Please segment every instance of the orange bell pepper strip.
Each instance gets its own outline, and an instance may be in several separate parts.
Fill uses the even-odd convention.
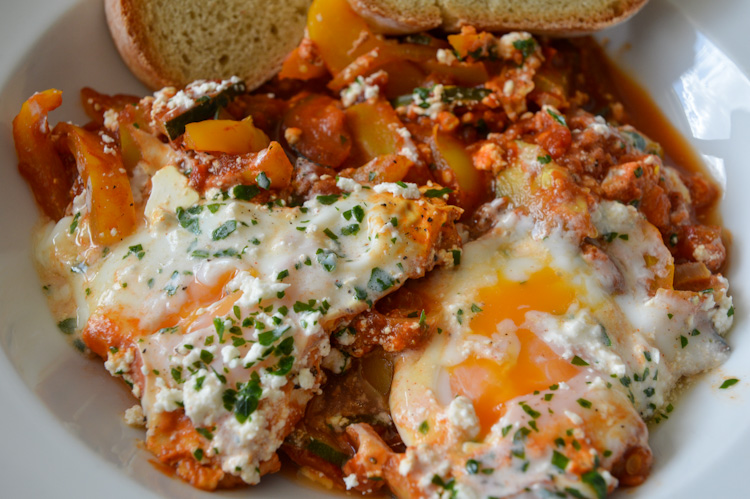
[[[54,220],[62,218],[71,198],[72,175],[59,156],[51,140],[47,116],[49,112],[59,107],[62,102],[62,91],[51,89],[33,95],[23,104],[19,114],[13,119],[13,133],[16,151],[19,161],[18,169],[22,177],[27,181],[38,204],[46,215]]]
[[[328,85],[331,90],[339,91],[352,82],[359,76],[364,76],[371,73],[385,65],[394,62],[407,61],[415,63],[432,63],[437,64],[436,56],[437,50],[431,47],[413,44],[394,42],[395,41],[382,41],[380,45],[372,50],[359,56],[337,74]]]
[[[439,182],[450,187],[454,191],[452,195],[455,199],[457,204],[467,210],[476,206],[486,197],[486,188],[487,182],[484,181],[483,174],[474,167],[472,158],[461,141],[448,133],[441,132],[437,125],[433,129],[431,144],[437,170],[435,174]]]
[[[226,120],[208,120],[190,123],[185,126],[184,145],[187,149],[201,151],[221,152],[229,154],[245,154],[259,151],[266,148],[270,142],[269,138],[264,132],[253,125],[251,116],[240,121]]]
[[[280,79],[288,79],[309,80],[325,76],[327,72],[326,68],[322,65],[318,64],[314,64],[308,61],[300,55],[300,47],[297,47],[287,56],[283,63],[279,76]]]
[[[406,176],[414,164],[413,161],[401,155],[392,154],[377,157],[364,165],[351,171],[351,177],[358,182],[374,184],[386,182],[395,182],[402,181]]]
[[[139,97],[124,94],[108,95],[100,93],[88,87],[81,88],[80,94],[82,106],[88,117],[99,125],[104,125],[104,114],[107,110],[112,109],[116,111],[122,110],[127,105],[135,105],[140,101]]]
[[[272,141],[268,147],[258,152],[235,156],[221,155],[214,160],[218,165],[215,172],[208,175],[202,185],[193,184],[191,176],[191,184],[198,189],[214,187],[224,189],[240,184],[245,185],[259,185],[260,174],[263,173],[268,182],[268,186],[260,186],[264,189],[281,190],[289,186],[292,177],[293,167],[282,146],[278,142]]]
[[[354,141],[357,147],[356,158],[357,162],[356,166],[366,163],[379,156],[398,153],[404,145],[404,139],[396,131],[404,126],[388,101],[380,100],[373,103],[365,102],[353,105],[346,110],[346,118]]]
[[[464,58],[477,56],[478,57],[489,57],[492,53],[491,51],[495,49],[497,44],[497,38],[491,34],[486,32],[477,33],[475,29],[467,26],[462,28],[461,33],[448,36],[448,41],[455,50],[459,57]]]
[[[480,85],[486,82],[489,78],[489,74],[483,62],[475,62],[471,63],[465,62],[456,63],[453,65],[448,65],[442,64],[436,61],[426,61],[420,64],[423,70],[430,74],[440,76],[442,81],[449,81],[454,84],[462,86],[467,86],[471,87]]]
[[[98,135],[79,127],[62,122],[58,127],[64,135],[65,143],[75,158],[79,173],[89,192],[91,201],[89,219],[89,225],[92,238],[96,244],[107,246],[120,241],[132,233],[136,225],[136,218],[133,198],[130,183],[120,155],[119,151],[110,149],[103,143]]]
[[[308,12],[307,27],[309,38],[315,43],[318,53],[330,72],[335,75],[344,69],[359,56],[383,45],[382,39],[376,37],[362,18],[354,12],[346,0],[314,0]]]
[[[387,99],[391,100],[403,95],[411,94],[415,88],[423,86],[426,75],[415,63],[403,60],[397,60],[383,65],[380,69],[384,71],[388,74],[388,81],[383,90]]]

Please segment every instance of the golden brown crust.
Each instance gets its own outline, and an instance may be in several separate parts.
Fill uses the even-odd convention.
[[[184,0],[180,2],[158,2],[154,0],[105,0],[105,13],[113,40],[125,63],[142,82],[153,90],[167,86],[182,87],[197,79],[225,79],[235,75],[244,79],[249,89],[256,88],[276,73],[281,67],[284,58],[296,45],[303,36],[306,10],[311,0],[291,0],[275,5],[272,10],[259,0],[218,0],[207,4],[198,0]]]
[[[409,11],[395,8],[392,2],[381,0],[348,0],[355,10],[380,32],[388,34],[402,34],[428,30],[440,27],[448,31],[460,31],[461,27],[471,25],[478,30],[497,31],[526,31],[536,34],[563,36],[592,33],[626,20],[639,11],[648,0],[615,0],[611,2],[601,2],[597,9],[586,11],[574,1],[560,13],[550,17],[550,10],[544,8],[549,2],[542,0],[528,4],[538,3],[537,15],[520,6],[512,10],[501,1],[483,2],[478,6],[467,0],[434,0],[432,6],[418,6]]]
[[[155,89],[175,84],[174,79],[167,74],[166,68],[159,64],[152,47],[142,29],[144,23],[136,0],[105,0],[105,14],[112,38],[123,60],[139,80],[150,88]]]
[[[425,8],[416,8],[412,15],[398,12],[377,0],[349,0],[350,6],[379,32],[385,34],[396,34],[411,33],[430,30],[438,27],[443,23],[440,9],[435,5]]]

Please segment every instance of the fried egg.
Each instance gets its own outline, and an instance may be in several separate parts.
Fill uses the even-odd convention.
[[[665,413],[670,392],[680,378],[720,364],[730,350],[721,337],[731,323],[731,299],[726,296],[726,280],[718,277],[716,287],[701,293],[671,290],[673,261],[658,232],[631,206],[602,200],[592,211],[591,220],[601,237],[582,248],[564,229],[542,230],[531,217],[518,210],[498,210],[494,227],[487,234],[465,245],[460,265],[435,271],[419,283],[426,315],[439,329],[423,348],[402,353],[396,363],[390,399],[392,418],[407,447],[389,481],[398,494],[417,496],[457,494],[461,497],[543,496],[545,492],[568,494],[577,497],[602,497],[619,482],[636,483],[647,475],[651,459],[645,418]]]
[[[196,486],[209,489],[238,482],[257,483],[262,474],[278,470],[277,450],[323,381],[320,362],[330,352],[329,333],[398,287],[408,278],[421,276],[435,264],[440,246],[455,239],[452,222],[461,212],[439,200],[420,199],[420,190],[412,184],[366,188],[349,180],[339,183],[346,193],[317,196],[298,208],[275,203],[257,204],[246,200],[245,186],[199,195],[175,166],[164,166],[143,184],[142,222],[136,231],[119,243],[103,249],[90,240],[85,192],[74,203],[73,214],[43,228],[35,250],[45,281],[50,282],[57,311],[68,316],[80,342],[105,359],[110,374],[124,378],[141,402],[148,429],[147,448]]]

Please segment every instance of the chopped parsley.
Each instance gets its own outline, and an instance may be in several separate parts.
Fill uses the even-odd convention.
[[[441,189],[429,189],[424,192],[424,197],[429,198],[441,198],[445,195],[452,193],[454,191],[448,187]]]
[[[423,434],[427,434],[429,431],[429,425],[428,421],[425,420],[420,424],[418,428],[419,432]]]
[[[324,205],[330,205],[334,203],[338,200],[340,196],[337,194],[333,194],[331,195],[317,195],[316,200],[317,198],[317,201]]]
[[[738,383],[739,381],[738,379],[734,378],[729,378],[724,381],[720,387],[720,389],[726,389]]]
[[[238,200],[247,201],[251,200],[255,197],[260,193],[260,188],[256,185],[235,185],[232,190],[233,197]]]
[[[74,333],[77,328],[77,318],[71,317],[72,318],[67,318],[57,323],[57,327],[65,334],[69,335]]]
[[[577,355],[572,359],[571,363],[574,365],[579,366],[587,366],[590,364],[578,356]]]
[[[567,457],[556,450],[553,450],[553,454],[551,460],[552,465],[556,467],[562,471],[565,471],[567,467],[570,460]]]
[[[370,278],[368,282],[368,288],[374,291],[378,292],[382,292],[392,287],[395,282],[391,275],[380,268],[376,267],[372,269]]]
[[[234,232],[237,227],[237,220],[229,220],[224,223],[213,231],[212,235],[212,239],[215,241],[224,239]]]
[[[69,234],[73,234],[76,229],[77,228],[81,213],[77,212],[74,216],[73,220],[70,225],[69,230]]]
[[[185,209],[179,206],[176,210],[177,219],[181,227],[195,234],[200,234],[201,232],[199,224],[199,214],[202,212],[203,206],[197,205]]]

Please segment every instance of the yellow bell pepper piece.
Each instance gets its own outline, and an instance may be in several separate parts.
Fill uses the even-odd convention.
[[[248,117],[241,121],[225,120],[209,120],[191,123],[187,124],[185,128],[184,141],[185,147],[192,150],[218,152],[230,154],[245,154],[259,151],[266,148],[270,142],[268,136],[261,130],[252,125],[252,119]]]
[[[308,12],[307,28],[309,37],[315,44],[321,58],[331,73],[335,75],[346,67],[359,56],[365,53],[383,45],[382,40],[376,38],[365,21],[352,10],[347,0],[314,0]]]
[[[396,131],[404,126],[389,103],[383,100],[373,103],[365,102],[351,106],[346,111],[346,118],[355,143],[358,147],[355,156],[360,165],[366,163],[379,156],[398,153],[403,146],[404,140]]]
[[[100,245],[106,246],[120,241],[132,233],[136,225],[136,218],[133,198],[130,183],[119,152],[106,150],[106,146],[95,133],[73,125],[62,124],[61,128],[65,133],[67,144],[76,159],[77,167],[86,187],[90,191],[91,207],[89,222],[90,231],[94,242]]]
[[[474,166],[472,158],[461,141],[450,134],[441,132],[436,125],[433,130],[432,143],[433,154],[442,184],[452,187],[459,206],[466,208],[476,206],[484,197],[485,189],[482,174]]]

